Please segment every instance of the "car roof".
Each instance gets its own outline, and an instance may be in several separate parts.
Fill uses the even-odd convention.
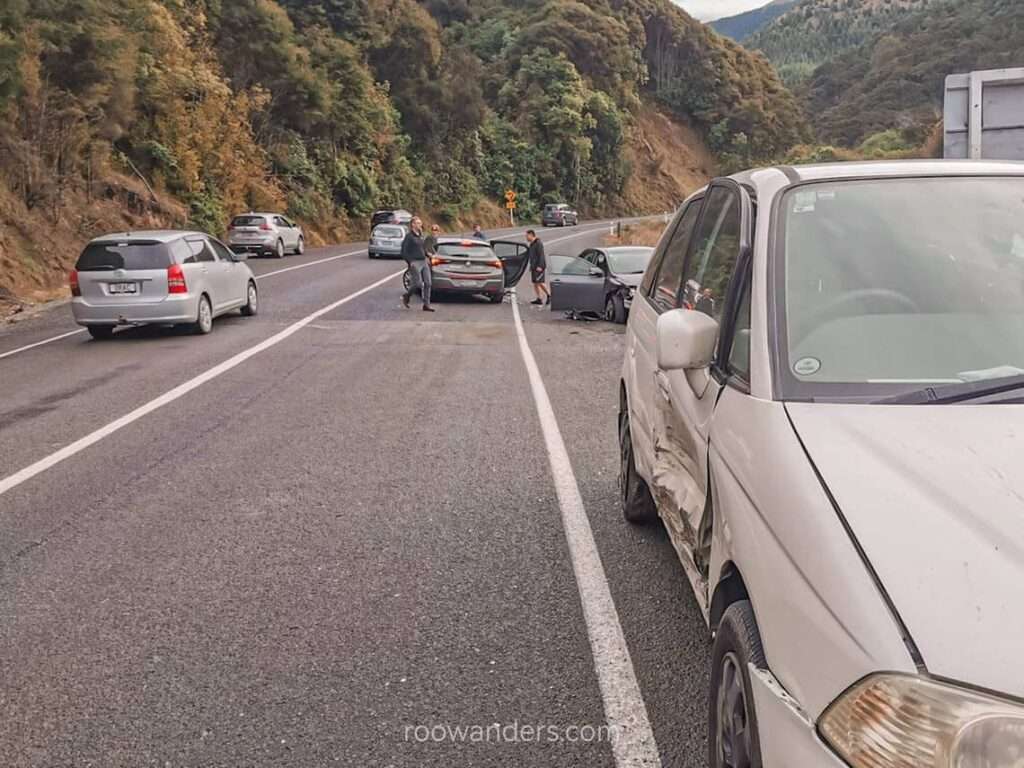
[[[189,230],[136,230],[138,231],[118,232],[111,233],[96,237],[90,243],[114,241],[121,242],[146,241],[168,243],[186,236],[196,236],[213,237],[204,232]]]
[[[639,245],[620,245],[622,246],[602,247],[595,249],[608,253],[613,253],[625,251],[645,250],[649,250],[653,251],[655,247]]]
[[[437,245],[443,245],[464,244],[481,245],[489,247],[491,245],[489,241],[477,238],[469,237],[442,236],[437,239]]]
[[[233,218],[237,218],[241,216],[281,216],[287,218],[285,214],[281,213],[252,211],[248,211],[250,212],[245,212],[236,214]]]
[[[942,159],[938,160],[862,161],[796,165],[782,165],[745,171],[729,177],[741,183],[758,186],[767,182],[778,183],[780,175],[791,184],[831,180],[912,177],[977,176],[1024,176],[1024,162],[1010,161],[989,161]]]

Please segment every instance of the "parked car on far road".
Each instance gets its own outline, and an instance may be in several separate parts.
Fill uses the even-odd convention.
[[[229,227],[228,234],[229,245],[234,251],[274,256],[281,259],[288,253],[303,254],[305,246],[303,230],[299,226],[280,214],[268,213],[248,213],[234,217]]]
[[[398,208],[397,209],[385,208],[373,212],[371,216],[370,228],[372,232],[379,224],[393,224],[407,226],[411,222],[413,215],[410,211]]]
[[[549,204],[544,206],[542,213],[542,225],[546,227],[551,226],[574,226],[578,224],[578,213],[566,204]]]
[[[234,252],[218,240],[202,232],[164,231],[142,231],[106,235],[95,239],[86,245],[69,277],[72,296],[71,307],[74,320],[98,340],[110,337],[118,325],[175,324],[191,326],[196,333],[205,334],[212,331],[214,317],[236,309],[248,316],[257,314],[259,298],[255,277],[245,261],[246,255]]]
[[[368,257],[372,259],[384,257],[397,258],[401,256],[402,243],[407,233],[406,227],[400,225],[386,224],[380,224],[373,229],[368,245]]]
[[[667,229],[636,294],[628,323],[620,392],[621,502],[629,522],[661,518],[713,636],[709,695],[709,765],[802,768],[949,768],[1019,766],[1024,752],[1024,615],[1019,601],[1024,577],[1024,474],[1020,470],[1024,424],[1024,168],[1019,163],[920,161],[770,168],[718,179],[689,199]]]
[[[440,237],[437,246],[437,255],[431,259],[432,295],[457,294],[475,294],[485,296],[494,303],[501,303],[507,289],[516,285],[526,270],[528,264],[526,243],[496,240],[490,241],[451,237]],[[403,277],[405,288],[409,289],[409,277],[407,272]]]

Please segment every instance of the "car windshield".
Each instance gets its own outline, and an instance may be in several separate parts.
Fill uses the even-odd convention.
[[[265,221],[264,216],[244,215],[242,216],[237,216],[232,220],[231,225],[233,227],[257,227],[262,225]]]
[[[461,257],[479,259],[492,259],[496,258],[494,253],[489,246],[477,245],[467,246],[455,243],[453,244],[440,244],[437,249],[439,255],[451,257]]]
[[[113,242],[89,243],[79,257],[75,269],[79,271],[107,271],[119,269],[134,270],[142,270],[165,269],[173,264],[170,251],[166,244],[159,242]]]
[[[405,232],[403,228],[396,226],[378,226],[373,233],[374,237],[389,238],[397,238],[404,237]]]
[[[803,186],[787,192],[781,203],[782,235],[779,279],[784,287],[784,327],[777,347],[785,397],[857,398],[902,392],[936,384],[986,380],[1024,374],[1024,178],[933,178],[830,182]]]
[[[612,272],[618,274],[642,274],[645,270],[655,249],[646,247],[622,248],[606,251],[609,266]]]

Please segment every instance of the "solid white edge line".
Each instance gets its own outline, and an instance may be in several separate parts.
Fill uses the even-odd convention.
[[[80,328],[30,344],[10,350],[6,352],[0,353],[0,359],[15,355],[15,354],[72,336],[86,331],[86,328]]]
[[[320,317],[401,275],[405,269],[387,276],[312,313],[265,340],[236,354],[227,360],[213,367],[76,441],[21,470],[0,480],[0,496],[57,464],[77,454],[108,436],[181,397],[202,385],[224,374],[254,356],[278,344]]]
[[[522,358],[526,368],[547,451],[583,612],[607,722],[612,731],[612,750],[617,768],[660,768],[662,764],[646,708],[589,521],[566,448],[540,372],[528,343],[519,310],[517,296],[512,290],[512,307],[516,333]]]

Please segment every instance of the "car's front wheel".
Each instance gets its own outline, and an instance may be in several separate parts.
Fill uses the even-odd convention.
[[[623,514],[629,523],[640,524],[651,522],[657,518],[657,512],[655,502],[645,481],[637,472],[632,442],[630,422],[627,406],[623,403],[619,418],[620,463],[619,485]]]
[[[258,314],[259,304],[258,290],[254,282],[250,281],[247,287],[247,303],[241,307],[241,314],[244,316],[254,316]]]
[[[609,322],[617,324],[623,324],[626,320],[626,312],[623,298],[619,292],[608,296],[606,300],[605,315],[605,319]]]
[[[278,240],[275,249],[275,257],[281,259],[286,255],[284,244],[282,240]]]
[[[197,312],[197,319],[192,328],[194,333],[201,335],[209,334],[212,330],[213,326],[213,313],[211,304],[209,299],[206,295],[202,295],[199,300]]]
[[[750,678],[750,665],[760,668],[766,668],[763,649],[751,603],[747,599],[732,603],[725,612],[716,634],[712,655],[711,682],[709,700],[709,767],[714,768],[762,768],[757,721]]]
[[[111,338],[114,332],[114,326],[108,325],[92,325],[87,326],[87,330],[91,337],[96,340],[106,340]]]

